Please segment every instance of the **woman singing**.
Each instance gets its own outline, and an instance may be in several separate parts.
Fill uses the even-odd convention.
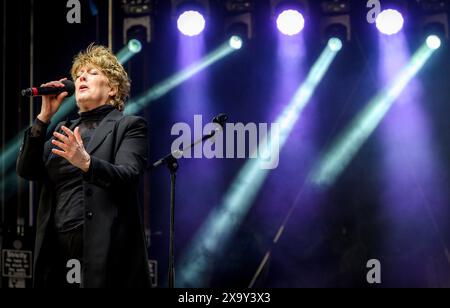
[[[42,186],[38,210],[34,265],[34,287],[71,287],[71,265],[75,259],[81,266],[81,287],[150,287],[150,280],[147,253],[138,200],[138,189],[140,177],[146,167],[148,154],[147,125],[143,118],[123,115],[124,104],[130,89],[130,83],[126,72],[115,56],[106,47],[92,45],[75,57],[71,71],[75,86],[76,103],[79,109],[79,118],[74,121],[58,124],[50,140],[45,140],[46,132],[52,118],[58,110],[68,93],[43,96],[41,110],[33,126],[26,131],[17,163],[17,173],[27,180],[39,182]],[[48,87],[63,87],[62,80],[43,84]]]

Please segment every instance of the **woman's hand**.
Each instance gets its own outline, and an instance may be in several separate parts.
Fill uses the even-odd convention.
[[[69,161],[72,165],[80,169],[84,172],[87,172],[89,169],[91,160],[89,155],[85,150],[81,136],[79,132],[79,127],[75,128],[74,133],[68,128],[62,125],[62,130],[68,135],[66,136],[54,131],[54,136],[60,141],[52,140],[52,144],[58,147],[63,150],[52,149],[52,153],[62,157]]]
[[[54,114],[58,111],[63,100],[68,94],[68,92],[63,92],[57,95],[46,95],[42,96],[42,101],[41,110],[38,116],[38,119],[45,123],[49,123]],[[64,87],[63,81],[68,79],[64,78],[58,81],[54,81],[41,85],[41,87]]]

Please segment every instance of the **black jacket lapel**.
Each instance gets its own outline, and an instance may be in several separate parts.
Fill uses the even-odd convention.
[[[100,123],[95,132],[93,137],[87,146],[85,144],[86,151],[90,154],[100,146],[108,134],[113,130],[116,123],[122,116],[121,112],[115,109],[108,114]]]
[[[72,122],[70,125],[71,126],[64,125],[67,127],[71,130],[73,131],[78,125],[80,121],[80,118],[77,119],[73,121]]]

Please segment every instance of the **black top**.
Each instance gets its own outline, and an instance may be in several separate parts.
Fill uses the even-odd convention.
[[[84,224],[84,205],[83,176],[82,171],[78,168],[70,164],[66,159],[56,155],[52,154],[46,165],[47,171],[55,189],[56,201],[54,212],[54,221],[55,227],[58,232],[66,232],[79,227]],[[94,135],[95,130],[106,115],[115,108],[111,105],[104,105],[90,111],[80,113],[80,120],[78,125],[85,149]],[[37,118],[31,133],[34,136],[45,133],[48,124],[44,123]]]

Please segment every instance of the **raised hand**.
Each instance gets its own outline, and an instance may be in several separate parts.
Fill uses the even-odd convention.
[[[52,153],[59,156],[64,158],[68,161],[74,166],[80,169],[84,172],[86,172],[89,170],[90,162],[90,158],[89,154],[85,150],[81,136],[79,132],[79,127],[75,128],[73,133],[68,127],[62,126],[62,130],[66,133],[67,136],[56,132],[54,132],[54,136],[59,140],[52,140],[52,144],[60,148],[61,150],[56,149],[52,149]]]

